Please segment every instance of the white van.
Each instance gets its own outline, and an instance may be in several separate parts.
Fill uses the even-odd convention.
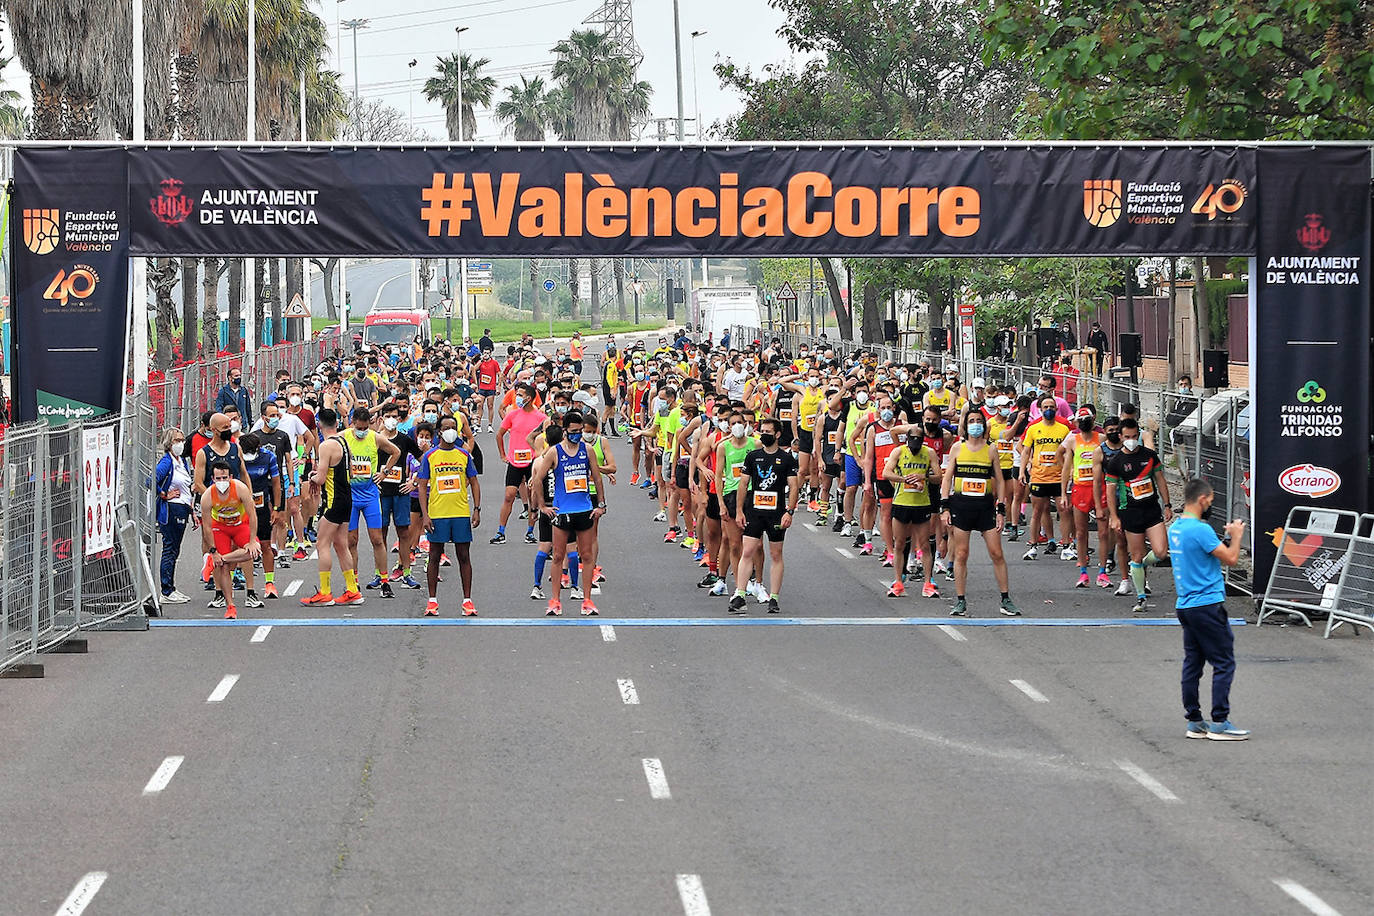
[[[754,286],[736,287],[706,287],[696,289],[693,294],[693,322],[699,333],[699,339],[705,340],[708,335],[717,343],[731,326],[755,328],[761,327],[758,291]]]

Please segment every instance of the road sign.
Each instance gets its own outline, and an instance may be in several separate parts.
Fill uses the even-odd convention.
[[[553,292],[557,285],[555,280],[551,278],[546,278],[543,282],[543,289],[548,292]]]
[[[454,300],[450,297],[440,298],[440,303],[444,317],[451,317],[453,313],[453,306]]]
[[[482,272],[489,273],[493,270],[492,262],[470,261],[468,264],[469,272]]]
[[[492,287],[489,285],[473,285],[469,284],[467,291],[470,295],[488,295],[492,293]]]
[[[311,314],[300,293],[296,293],[290,302],[282,312],[282,318],[309,318]]]
[[[797,295],[789,281],[784,281],[777,294],[777,298],[781,300],[797,300]]]
[[[972,317],[975,313],[975,306],[970,303],[962,303],[958,305],[958,315]]]
[[[592,294],[592,279],[590,275],[582,275],[578,277],[579,283],[579,300],[590,301]]]

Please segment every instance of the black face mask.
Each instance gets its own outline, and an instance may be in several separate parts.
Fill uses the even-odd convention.
[[[1089,418],[1084,418],[1079,420],[1077,424],[1079,429],[1080,430],[1085,433],[1091,432],[1094,427],[1094,421]]]
[[[928,435],[936,435],[940,433],[941,427],[939,423],[924,423],[925,429]]]
[[[241,378],[231,378],[230,385],[237,386],[241,384]]]
[[[775,434],[769,433],[760,433],[758,437],[761,445],[766,448],[770,448],[775,445],[777,438]]]
[[[1107,432],[1106,437],[1107,441],[1113,445],[1119,444],[1121,440],[1121,436],[1119,432]]]
[[[227,442],[231,441],[233,435],[231,430],[226,429],[217,433],[217,437],[220,441]]]

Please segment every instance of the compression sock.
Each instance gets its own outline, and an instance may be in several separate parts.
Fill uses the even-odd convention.
[[[532,534],[534,530],[534,526],[530,524],[527,528],[527,536],[531,535]]]
[[[567,561],[570,584],[574,587],[578,587],[580,574],[580,558],[578,552],[572,551],[567,554]]]
[[[1145,568],[1143,564],[1132,561],[1129,566],[1130,570],[1130,577],[1135,587],[1137,596],[1140,597],[1145,597]]]
[[[546,564],[550,554],[542,550],[536,552],[534,568],[535,580],[535,587],[542,586]]]
[[[1086,566],[1080,565],[1079,570],[1081,576],[1086,576],[1088,573],[1088,567]]]
[[[499,525],[497,531],[498,535],[503,535],[505,532],[505,525]]]
[[[318,575],[319,577],[319,592],[327,595],[332,594],[331,589],[331,570],[320,570]]]
[[[1159,563],[1160,559],[1151,548],[1144,556],[1142,562],[1146,566],[1152,566]]]
[[[265,584],[273,584],[275,572],[264,572],[264,578]]]
[[[355,569],[347,569],[343,572],[347,591],[353,592],[357,592],[358,586],[357,573]]]

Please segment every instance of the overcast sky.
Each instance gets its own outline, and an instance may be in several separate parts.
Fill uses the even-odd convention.
[[[425,100],[418,89],[434,70],[437,57],[454,51],[457,25],[469,27],[462,35],[464,50],[492,60],[488,70],[501,86],[519,82],[520,75],[549,77],[553,61],[552,46],[599,9],[599,0],[330,0],[317,0],[314,5],[328,25],[333,43],[337,16],[370,20],[358,33],[356,70],[361,97],[380,98],[409,115],[412,92],[416,125],[437,139],[446,139],[442,108]],[[738,97],[721,89],[711,69],[717,59],[728,58],[755,68],[792,59],[788,48],[776,33],[784,17],[762,0],[681,0],[681,24],[685,118],[693,119],[697,106],[693,88],[693,44],[696,51],[696,70],[701,118],[707,125],[738,110]],[[635,35],[645,57],[638,75],[653,86],[651,117],[676,117],[672,0],[633,0]],[[354,83],[353,37],[345,28],[342,35],[342,56],[333,66],[343,74],[343,89],[351,94]],[[29,81],[16,60],[3,72],[6,88],[18,90],[29,105]],[[478,110],[478,140],[501,140],[500,128],[485,111]],[[657,127],[651,121],[645,137],[654,137]],[[6,27],[5,51],[13,53]],[[692,31],[705,31],[693,42]],[[692,129],[690,121],[685,129],[690,140]]]

